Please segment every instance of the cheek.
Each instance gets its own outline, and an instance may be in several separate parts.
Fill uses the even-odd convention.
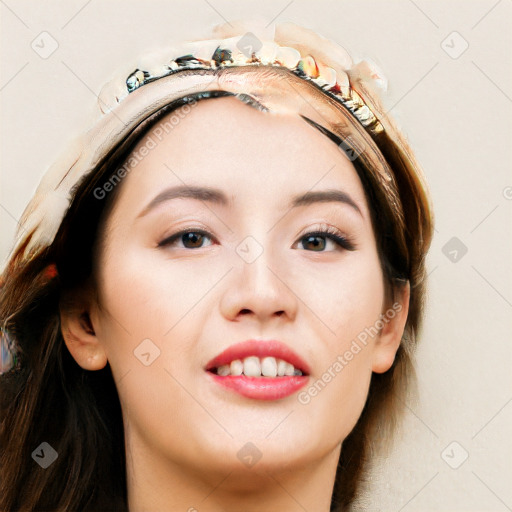
[[[195,258],[173,262],[159,249],[140,248],[134,243],[118,243],[114,241],[112,245],[111,257],[106,258],[103,269],[102,295],[107,313],[101,323],[101,336],[105,343],[111,365],[127,370],[138,363],[136,356],[140,344],[149,338],[157,347],[160,352],[155,364],[174,370],[177,366],[181,371],[197,359],[195,340],[200,338],[204,313],[200,313],[202,303],[209,299],[208,294],[229,267],[228,262],[219,269],[203,264]],[[179,360],[175,354],[180,354]]]
[[[365,328],[374,324],[379,317],[384,303],[384,289],[383,276],[376,251],[362,250],[354,253],[348,253],[339,260],[327,263],[312,263],[308,261],[302,263],[291,282],[294,283],[294,291],[307,307],[320,321],[331,351],[341,349],[344,343],[356,336]]]
[[[199,418],[212,429],[216,428],[200,406],[185,391],[192,388],[187,378],[198,373],[196,347],[193,341],[200,338],[202,323],[197,317],[205,314],[201,310],[201,300],[218,279],[216,275],[198,274],[198,264],[188,270],[181,264],[179,273],[162,257],[155,258],[151,251],[131,249],[126,243],[120,251],[112,251],[112,257],[106,260],[103,272],[102,295],[107,313],[102,317],[100,337],[107,347],[107,354],[116,384],[126,423],[148,444],[161,446],[169,443],[168,432],[172,429],[174,456],[180,458],[180,446],[190,445],[188,423],[177,418],[176,411],[182,411],[187,418]]]
[[[334,266],[328,280],[320,282],[314,295],[309,294],[308,299],[313,304],[318,305],[319,315],[324,323],[329,326],[332,332],[324,330],[320,369],[311,382],[298,396],[298,400],[309,420],[317,424],[314,428],[323,430],[327,438],[336,438],[341,440],[349,434],[359,417],[366,401],[371,375],[372,347],[377,338],[375,325],[382,312],[384,293],[383,277],[377,253],[361,251],[356,257],[347,258],[344,265]]]

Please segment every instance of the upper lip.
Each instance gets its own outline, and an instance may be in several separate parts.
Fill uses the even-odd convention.
[[[219,366],[229,364],[234,360],[242,360],[249,356],[266,357],[274,357],[285,361],[292,364],[295,368],[301,370],[304,375],[310,375],[310,370],[309,365],[295,352],[286,344],[277,340],[261,340],[251,339],[233,345],[229,347],[207,363],[205,370],[210,370]]]

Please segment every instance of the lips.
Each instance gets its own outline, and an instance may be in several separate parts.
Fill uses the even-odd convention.
[[[209,362],[205,367],[207,377],[214,383],[249,398],[261,400],[275,400],[287,397],[302,388],[309,380],[310,369],[308,364],[297,354],[285,344],[276,340],[247,340],[247,341],[231,346]],[[299,370],[301,374],[268,377],[264,376],[230,375],[220,375],[215,372],[219,367],[223,368],[235,361],[242,361],[247,358],[272,358],[283,361]]]
[[[297,369],[301,371],[303,375],[310,375],[310,370],[309,365],[295,352],[289,347],[280,341],[274,340],[248,340],[229,347],[213,359],[207,363],[205,370],[210,371],[221,366],[230,364],[233,360],[242,360],[247,357],[254,356],[261,358],[268,357],[273,357],[277,359],[281,359],[291,364]]]

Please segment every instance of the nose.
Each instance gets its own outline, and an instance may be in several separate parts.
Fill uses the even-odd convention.
[[[233,271],[229,273],[229,281],[222,296],[220,306],[222,314],[230,320],[240,320],[244,317],[252,317],[260,323],[267,323],[278,317],[288,321],[293,321],[297,313],[298,299],[290,287],[290,275],[284,268],[283,261],[279,262],[277,258],[270,258],[270,251],[265,251],[254,261],[250,263],[240,260]]]

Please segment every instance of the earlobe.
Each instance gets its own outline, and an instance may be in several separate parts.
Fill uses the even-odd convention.
[[[102,344],[99,340],[94,329],[89,313],[83,310],[72,308],[66,308],[60,307],[61,328],[62,336],[70,353],[80,367],[86,370],[93,371],[103,369],[107,363],[107,358],[106,353]]]
[[[403,335],[409,311],[410,289],[410,284],[408,280],[407,282],[397,288],[397,300],[383,313],[382,318],[383,327],[379,336],[374,346],[372,368],[373,372],[378,373],[384,373],[392,366]]]

